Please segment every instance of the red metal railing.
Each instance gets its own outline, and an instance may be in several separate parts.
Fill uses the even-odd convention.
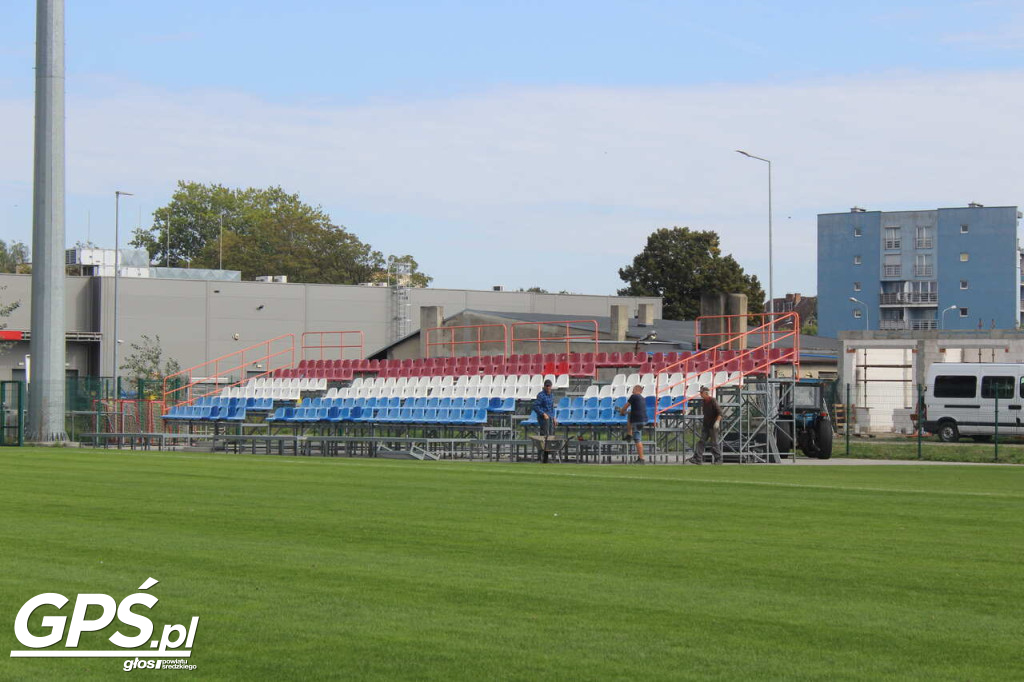
[[[476,356],[484,355],[483,350],[484,345],[489,344],[501,346],[488,355],[500,355],[504,358],[507,352],[508,327],[503,324],[480,324],[429,328],[424,330],[426,340],[425,349],[427,358],[444,356],[432,354],[433,349],[439,347],[448,347],[448,357],[456,357],[458,349],[465,345],[476,345]],[[484,338],[485,329],[501,329],[501,339],[488,339]],[[460,333],[465,338],[456,341],[456,332]],[[443,337],[439,340],[435,340],[436,337]],[[475,334],[475,339],[469,338]]]
[[[301,348],[300,359],[336,359],[334,358],[325,358],[324,353],[325,349],[338,349],[338,359],[345,359],[345,350],[351,348],[358,348],[358,359],[363,359],[365,355],[365,336],[362,330],[346,330],[344,331],[316,331],[304,332],[300,337]],[[327,340],[332,340],[335,334],[338,338],[338,343],[324,343],[324,335],[328,335]],[[316,337],[318,344],[307,343],[307,337]],[[346,338],[356,337],[357,341],[353,343],[346,343]],[[319,351],[319,357],[313,358],[313,351]],[[308,355],[306,350],[311,351]]]
[[[690,388],[701,375],[709,374],[708,387],[713,390],[719,386],[740,382],[745,377],[752,374],[765,374],[774,364],[792,364],[795,377],[799,378],[799,315],[794,312],[763,315],[768,321],[743,333],[735,334],[729,332],[732,328],[727,320],[742,316],[720,316],[726,331],[698,333],[698,339],[702,336],[724,338],[720,343],[701,350],[661,369],[655,378],[656,405],[662,395],[679,396],[678,400],[665,407],[655,407],[655,421],[662,412],[677,408],[698,395],[698,390]],[[675,381],[662,382],[661,376],[679,374],[683,377]],[[713,315],[698,319],[698,331],[702,320],[713,320]],[[728,373],[724,380],[718,381],[720,371]],[[751,339],[760,340],[759,344],[749,347]],[[747,345],[747,348],[728,348],[735,345]],[[785,340],[792,340],[787,346],[779,346]]]
[[[518,351],[516,343],[531,343],[536,342],[536,353],[544,353],[543,343],[565,343],[565,353],[571,353],[572,343],[593,343],[593,349],[589,352],[597,353],[598,345],[598,324],[596,320],[576,320],[570,321],[522,322],[511,324],[511,338],[510,353],[515,355]],[[557,326],[562,327],[562,333],[558,335],[543,335],[543,328]],[[536,336],[518,336],[517,331],[521,328],[535,328]],[[572,330],[574,327],[588,327],[586,332]],[[593,331],[588,330],[592,325]]]
[[[224,388],[238,385],[249,379],[267,376],[277,368],[295,366],[295,335],[289,333],[253,345],[200,364],[165,377],[163,384],[163,401],[165,410],[177,405],[190,403],[200,397],[220,392]],[[215,384],[215,389],[194,395],[194,387],[210,383]],[[252,366],[259,366],[259,373],[249,376],[248,372]]]

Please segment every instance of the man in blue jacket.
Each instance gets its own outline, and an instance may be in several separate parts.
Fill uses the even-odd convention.
[[[546,463],[550,452],[548,446],[547,437],[552,436],[557,422],[554,416],[554,404],[552,394],[552,384],[551,380],[545,380],[543,390],[538,393],[532,410],[536,414],[538,426],[538,435],[544,438],[542,454],[542,461]]]

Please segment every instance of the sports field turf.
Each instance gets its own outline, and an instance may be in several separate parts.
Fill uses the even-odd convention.
[[[411,462],[25,448],[0,450],[0,679],[101,679],[122,675],[123,659],[11,659],[14,615],[25,601],[41,592],[111,594],[119,602],[151,576],[161,581],[152,591],[161,601],[152,612],[158,628],[200,616],[191,660],[196,671],[136,671],[131,674],[196,679],[712,679],[1011,680],[1024,676],[1024,468],[967,466],[817,467],[793,466],[660,467]],[[107,631],[83,635],[81,648],[107,648]]]

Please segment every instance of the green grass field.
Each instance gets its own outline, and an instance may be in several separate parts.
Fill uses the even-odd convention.
[[[673,679],[829,679],[1010,680],[1023,675],[1024,468],[963,466],[794,466],[654,467],[412,462],[26,448],[0,450],[0,635],[2,679],[101,679],[124,674],[118,659],[12,659],[14,617],[24,601],[41,592],[109,594],[119,601],[154,576],[157,627],[201,617],[193,649],[194,671],[137,671],[133,674],[212,679]],[[113,627],[82,635],[82,648],[108,648]]]

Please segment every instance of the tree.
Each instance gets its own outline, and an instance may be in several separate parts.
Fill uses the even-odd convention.
[[[367,282],[384,283],[389,285],[400,284],[407,287],[420,288],[427,287],[434,279],[419,271],[417,261],[409,254],[401,256],[389,256],[384,269],[376,271]]]
[[[20,306],[20,301],[17,301],[7,304],[0,302],[0,320],[4,320],[6,318],[15,310]],[[12,346],[12,343],[0,343],[0,354],[2,354]],[[0,321],[0,329],[5,329],[7,326],[6,322]],[[6,290],[6,286],[0,287],[0,291]]]
[[[224,268],[240,270],[244,279],[251,279],[258,275],[284,275],[297,282],[352,284],[371,281],[380,273],[387,273],[387,259],[341,226],[333,224],[329,215],[320,208],[303,203],[297,194],[290,194],[280,187],[237,189],[180,181],[169,205],[155,210],[153,226],[136,230],[131,245],[140,248],[147,248],[152,264],[212,268],[219,267],[222,252]],[[426,286],[432,279],[416,270],[416,261],[407,255],[396,260],[411,263],[413,286]]]
[[[9,245],[0,239],[0,272],[9,273],[23,272],[25,264],[29,262],[29,249],[24,243],[17,241],[12,241]]]
[[[619,277],[629,285],[617,292],[621,296],[659,296],[663,298],[663,318],[676,320],[695,319],[700,315],[700,295],[706,292],[745,293],[748,298],[748,311],[761,313],[764,303],[764,293],[756,276],[747,275],[731,255],[722,256],[719,237],[714,231],[698,231],[683,227],[661,228],[651,234],[643,251],[634,258],[632,264],[618,270]]]
[[[125,371],[125,377],[129,379],[134,383],[143,380],[148,381],[161,382],[166,376],[177,373],[181,369],[179,363],[172,358],[164,359],[159,335],[152,337],[143,334],[138,342],[131,342],[130,351],[119,368]]]

